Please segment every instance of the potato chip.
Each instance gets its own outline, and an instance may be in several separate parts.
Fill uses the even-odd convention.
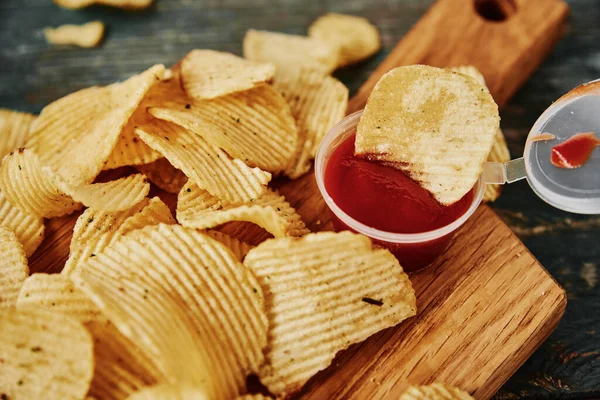
[[[206,233],[207,235],[223,244],[232,251],[232,253],[238,258],[241,262],[245,256],[254,246],[244,242],[234,237],[218,231],[212,230],[208,230]]]
[[[405,393],[400,396],[400,400],[473,400],[473,398],[467,393],[455,387],[445,386],[438,383],[434,383],[426,386],[410,386]]]
[[[188,180],[187,176],[180,170],[172,166],[172,165],[166,158],[160,158],[157,160],[148,164],[136,166],[137,170],[147,176],[149,180],[159,188],[170,193],[178,193]]]
[[[32,125],[30,138],[26,146],[36,153],[42,165],[47,166],[57,173],[72,187],[91,183],[103,168],[105,163],[111,154],[125,125],[150,87],[161,78],[165,66],[157,65],[125,81],[104,87],[91,87],[71,94],[56,101],[45,107]]]
[[[275,65],[268,63],[260,63],[246,60],[230,53],[220,52],[212,50],[193,50],[185,56],[181,62],[181,74],[183,86],[188,96],[198,99],[211,99],[232,93],[249,89],[268,81],[275,75]]]
[[[274,86],[283,96],[290,106],[292,114],[296,120],[300,137],[297,144],[295,156],[290,166],[283,172],[291,178],[297,178],[309,170],[319,145],[325,134],[340,120],[345,116],[348,100],[348,89],[338,80],[317,70],[305,68],[279,70],[275,77]]]
[[[260,394],[248,394],[241,396],[239,396],[235,399],[238,400],[268,400],[273,398],[262,394],[258,393]]]
[[[474,186],[482,171],[483,164],[490,153],[499,125],[498,109],[487,89],[473,78],[457,73],[429,66],[417,65],[393,69],[382,77],[371,94],[357,128],[355,154],[373,160],[377,160],[403,171],[427,190],[442,204],[447,205],[458,201]]]
[[[166,121],[154,120],[151,124],[138,127],[136,133],[145,143],[165,156],[173,166],[181,170],[198,186],[216,196],[232,202],[242,202],[259,196],[266,190],[266,186],[271,179],[271,174],[256,168],[251,168],[239,159],[232,159],[219,147],[211,145],[199,135],[178,125]]]
[[[73,45],[85,48],[97,47],[101,42],[103,38],[105,29],[104,23],[100,21],[95,21],[79,25],[67,24],[54,28],[45,28],[43,31],[47,42],[51,44],[62,45]]]
[[[43,241],[45,228],[43,218],[24,213],[20,209],[15,207],[7,200],[5,195],[0,190],[0,226],[12,229],[22,245],[27,257],[30,257],[41,243]]]
[[[31,114],[0,108],[0,159],[12,151],[23,146],[29,137],[29,129],[35,118],[37,117]]]
[[[74,228],[72,240],[71,240],[69,257],[61,273],[67,275],[84,265],[89,258],[98,255],[108,246],[114,243],[122,236],[132,231],[148,225],[155,225],[159,223],[171,223],[175,222],[168,207],[157,197],[146,199],[129,209],[120,212],[112,213],[89,208],[78,218]]]
[[[140,391],[133,394],[126,399],[128,400],[209,400],[209,398],[203,389],[201,388],[191,386],[164,384],[145,388]]]
[[[299,389],[312,376],[329,365],[337,352],[364,340],[376,332],[395,325],[416,313],[416,297],[410,281],[395,257],[387,250],[373,248],[369,238],[346,231],[341,233],[325,232],[306,235],[302,238],[269,239],[247,253],[244,264],[254,272],[265,295],[265,305],[269,321],[268,344],[265,355],[266,362],[258,374],[261,381],[274,394],[281,396],[290,394]]]
[[[286,200],[275,191],[268,189],[262,196],[245,203],[231,203],[221,200],[195,185],[188,182],[182,189],[178,196],[177,211],[177,220],[184,226],[199,229],[212,228],[230,221],[245,221],[254,223],[265,229],[276,237],[291,236],[301,236],[309,232],[299,216]]]
[[[0,265],[0,310],[14,308],[22,285],[29,274],[29,269],[26,256],[22,246],[18,241],[16,235],[11,229],[4,227],[0,227],[0,254],[2,254],[2,261]]]
[[[0,394],[6,399],[46,399],[50,400],[79,399],[84,398],[89,388],[93,373],[94,363],[92,338],[80,322],[63,314],[28,310],[19,311],[9,310],[0,313],[0,359],[4,362],[0,363]]]
[[[264,313],[262,293],[250,271],[242,265],[225,246],[200,232],[177,225],[160,225],[143,228],[123,237],[87,263],[74,278],[124,334],[139,343],[157,362],[167,382],[200,385],[213,398],[231,398],[238,394],[245,383],[246,374],[257,371],[263,360],[262,350],[266,344],[266,317]]]
[[[311,24],[308,31],[310,36],[332,44],[340,49],[340,53],[338,63],[338,67],[345,66],[359,62],[375,54],[381,48],[380,38],[378,29],[365,18],[356,16],[333,13],[327,13],[319,18]]]
[[[210,100],[193,101],[177,94],[162,107],[151,107],[149,111],[154,117],[175,123],[204,137],[208,143],[223,149],[233,158],[240,159],[250,166],[276,174],[282,171],[290,162],[294,154],[298,138],[298,130],[288,105],[283,97],[270,85],[262,85],[255,88]]]
[[[258,62],[273,63],[277,69],[294,69],[301,66],[314,68],[330,74],[338,65],[339,49],[337,45],[316,38],[282,33],[250,29],[246,33],[243,43],[243,52],[246,59]]]
[[[58,5],[66,8],[77,9],[87,7],[96,4],[127,9],[141,9],[148,8],[153,2],[153,0],[53,0]]]

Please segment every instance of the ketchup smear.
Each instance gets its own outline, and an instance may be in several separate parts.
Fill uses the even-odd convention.
[[[583,133],[579,133],[552,148],[551,157],[551,161],[553,165],[559,168],[573,169],[583,166],[590,158],[594,149],[600,145],[600,139],[592,132],[587,132]]]

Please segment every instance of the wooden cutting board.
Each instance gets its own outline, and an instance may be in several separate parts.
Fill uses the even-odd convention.
[[[458,233],[450,247],[436,264],[411,276],[417,295],[418,315],[396,327],[383,331],[339,354],[330,367],[318,374],[304,388],[299,397],[315,399],[397,399],[409,384],[427,384],[435,381],[460,387],[480,399],[490,398],[556,327],[566,307],[566,294],[510,230],[489,207],[482,205]],[[373,86],[384,73],[395,66],[422,63],[441,67],[471,64],[481,69],[498,104],[502,107],[538,66],[560,38],[568,12],[567,6],[560,0],[439,0],[399,43],[350,102],[348,113],[362,108]],[[311,173],[295,181],[280,181],[275,184],[302,216],[312,231],[331,230],[330,217]],[[78,214],[48,221],[45,241],[30,260],[31,272],[59,272],[66,261],[72,230]],[[166,197],[167,204],[174,205],[174,197]],[[476,8],[490,20],[481,18]]]

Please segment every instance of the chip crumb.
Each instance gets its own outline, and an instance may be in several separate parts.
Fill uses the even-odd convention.
[[[67,24],[55,28],[44,28],[44,34],[48,43],[59,45],[73,45],[85,48],[97,47],[101,42],[103,38],[105,30],[105,26],[103,22],[99,21],[95,21],[80,25]]]

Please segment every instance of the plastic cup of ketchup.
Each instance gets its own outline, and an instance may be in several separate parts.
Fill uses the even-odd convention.
[[[315,163],[315,175],[319,189],[331,212],[333,225],[336,231],[349,230],[363,234],[371,238],[375,244],[388,249],[393,253],[407,272],[416,271],[433,263],[445,250],[456,232],[475,211],[481,202],[485,186],[481,178],[470,192],[457,202],[449,206],[441,205],[424,189],[399,170],[354,156],[354,144],[356,128],[363,111],[358,111],[348,116],[332,128],[323,139],[318,150]]]

